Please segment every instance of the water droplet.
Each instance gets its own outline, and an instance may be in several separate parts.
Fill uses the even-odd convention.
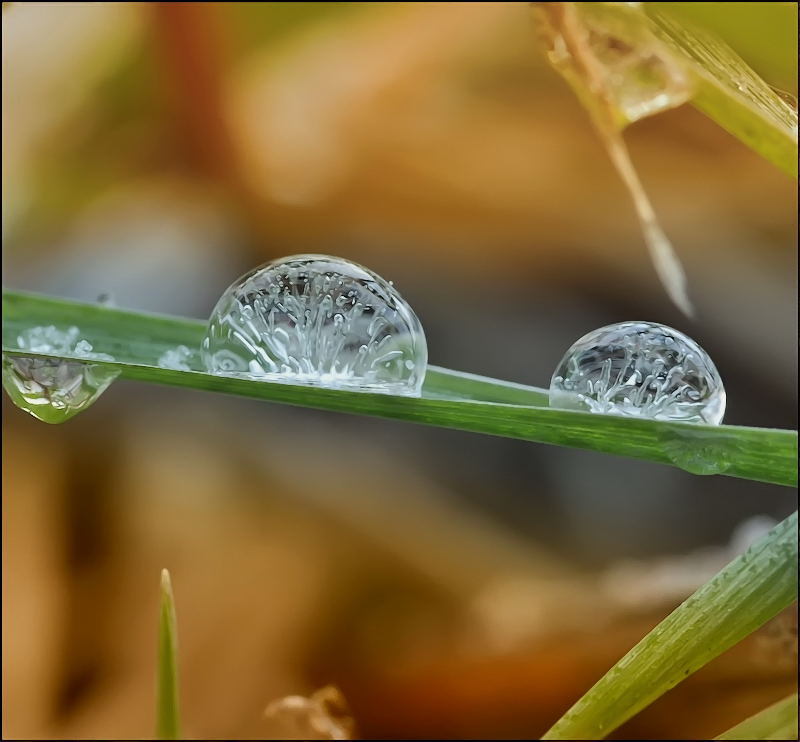
[[[120,370],[79,360],[69,360],[29,356],[16,356],[4,355],[2,361],[2,377],[5,390],[16,405],[41,421],[54,424],[64,422],[91,405],[119,374]],[[35,352],[74,356],[87,359],[114,361],[113,357],[107,354],[93,352],[91,343],[79,337],[79,329],[73,326],[63,332],[53,326],[28,328],[16,338],[18,348]]]
[[[673,464],[691,473],[701,475],[721,474],[728,470],[738,450],[738,445],[733,441],[702,430],[680,429],[672,428],[659,433],[662,449]]]
[[[579,339],[566,353],[552,377],[550,388],[550,406],[560,408],[653,419],[713,424],[720,424],[724,414],[726,401],[724,388],[716,368],[708,355],[692,340],[678,331],[663,325],[647,322],[624,322],[600,328]]]
[[[96,300],[98,304],[108,307],[115,307],[116,303],[113,295],[109,292],[103,292],[98,295]]]
[[[157,365],[163,368],[174,370],[190,371],[193,353],[186,345],[180,345],[175,348],[166,351],[158,358]]]
[[[209,371],[260,379],[344,389],[418,396],[425,376],[427,361],[427,346],[421,324],[410,306],[389,283],[366,268],[343,259],[324,255],[297,255],[263,265],[242,277],[225,292],[212,313],[202,347],[202,358]]]

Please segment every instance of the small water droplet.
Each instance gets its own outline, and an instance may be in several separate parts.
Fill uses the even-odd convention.
[[[236,281],[223,295],[212,313],[202,347],[202,360],[210,372],[245,376],[250,378],[354,390],[418,396],[425,376],[427,361],[427,347],[421,324],[410,306],[391,284],[364,267],[343,259],[324,255],[298,255],[262,265]]]
[[[157,365],[167,369],[188,371],[192,370],[191,364],[193,353],[186,345],[180,345],[175,348],[169,349],[162,354],[157,361]]]
[[[3,386],[15,405],[42,421],[53,424],[64,422],[90,406],[103,392],[119,374],[120,370],[78,359],[69,360],[31,356],[17,356],[3,355],[2,364]],[[18,348],[38,353],[47,353],[75,356],[89,360],[114,360],[111,355],[93,352],[91,343],[79,337],[79,329],[73,326],[62,332],[53,326],[28,328],[16,338]]]
[[[110,292],[103,292],[98,295],[96,300],[99,305],[110,307],[115,307],[116,303],[113,296]]]
[[[711,359],[694,341],[678,331],[660,324],[645,322],[624,322],[596,329],[576,341],[563,357],[550,382],[550,406],[558,408],[653,419],[714,424],[719,424],[724,414],[726,398],[721,379]]]
[[[673,464],[693,474],[704,475],[721,474],[728,470],[739,446],[733,441],[702,430],[698,431],[686,428],[681,429],[671,428],[659,433],[662,449]]]

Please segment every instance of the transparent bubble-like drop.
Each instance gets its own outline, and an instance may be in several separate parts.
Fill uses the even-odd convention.
[[[3,354],[2,363],[3,386],[15,405],[44,422],[54,424],[64,422],[91,405],[119,374],[119,370],[81,360],[66,360],[30,356],[12,356]],[[65,354],[87,359],[113,361],[113,357],[107,354],[93,352],[92,346],[88,341],[81,339],[78,328],[72,327],[63,332],[52,326],[28,328],[16,338],[18,348],[40,353]]]
[[[663,325],[647,322],[624,322],[600,328],[579,339],[566,353],[552,377],[550,388],[550,406],[559,408],[672,421],[718,424],[722,421],[726,403],[726,395],[719,373],[707,353],[683,333]]]
[[[272,262],[255,269],[237,281],[225,292],[212,313],[202,347],[203,362],[214,373],[340,389],[418,396],[425,376],[427,361],[427,347],[423,330],[415,313],[393,286],[370,270],[344,259],[322,255],[298,255]]]

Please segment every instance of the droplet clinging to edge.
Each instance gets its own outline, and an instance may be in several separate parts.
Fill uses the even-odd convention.
[[[4,388],[15,405],[43,422],[54,424],[64,422],[90,406],[108,387],[119,374],[119,370],[91,362],[95,360],[114,361],[113,357],[107,354],[93,352],[91,343],[80,337],[79,329],[73,326],[63,332],[53,326],[29,328],[18,336],[17,344],[20,349],[41,353],[63,354],[80,357],[73,360],[32,356],[2,355],[2,378]]]

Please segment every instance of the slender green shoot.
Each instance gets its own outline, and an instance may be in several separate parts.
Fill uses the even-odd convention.
[[[174,597],[169,572],[164,568],[161,574],[161,593],[159,627],[157,692],[157,711],[156,730],[157,738],[161,740],[176,740],[180,738],[179,690],[177,652],[177,629]]]

